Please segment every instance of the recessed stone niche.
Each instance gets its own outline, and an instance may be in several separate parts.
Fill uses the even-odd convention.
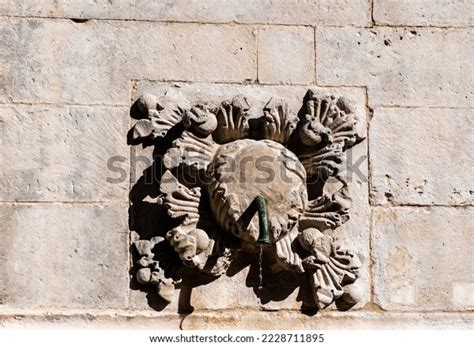
[[[366,146],[364,141],[366,127],[365,94],[362,89],[214,84],[174,84],[139,82],[131,109],[133,125],[128,134],[129,144],[133,146],[130,218],[132,265],[132,305],[138,309],[169,309],[188,313],[196,309],[260,308],[267,309],[298,309],[311,314],[328,307],[343,310],[358,308],[367,302],[368,215]]]

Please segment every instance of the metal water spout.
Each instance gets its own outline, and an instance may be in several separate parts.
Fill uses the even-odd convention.
[[[257,196],[255,199],[258,214],[259,224],[259,236],[256,242],[261,245],[270,245],[271,243],[269,231],[267,200],[262,196]]]
[[[259,230],[258,237],[256,241],[257,245],[264,246],[271,245],[270,232],[269,227],[267,201],[265,197],[259,195],[253,199],[249,206],[245,210],[237,221],[238,227],[243,230],[246,230],[249,226],[249,224],[256,214],[258,214],[258,226]]]

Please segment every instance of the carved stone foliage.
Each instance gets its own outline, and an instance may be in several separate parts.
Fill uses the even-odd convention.
[[[153,287],[162,301],[171,302],[175,288],[180,288],[185,281],[196,276],[206,276],[211,280],[234,270],[243,256],[258,271],[254,284],[257,295],[269,288],[278,291],[285,272],[295,276],[296,281],[308,294],[303,299],[303,308],[319,310],[335,302],[338,307],[348,308],[358,302],[353,287],[358,278],[358,271],[361,266],[359,255],[341,246],[336,229],[348,220],[351,202],[346,183],[341,173],[345,151],[364,139],[359,131],[359,120],[347,100],[309,90],[303,98],[300,109],[291,109],[283,99],[270,98],[262,109],[254,109],[245,95],[238,95],[219,104],[204,103],[192,104],[184,99],[174,99],[169,96],[142,95],[133,106],[137,120],[129,133],[130,144],[154,145],[155,150],[151,185],[132,199],[131,219],[136,219],[144,207],[143,200],[153,212],[168,214],[153,224],[142,225],[146,232],[134,235],[133,248],[135,264],[132,272],[139,285]],[[340,181],[342,187],[334,193],[323,192],[324,183],[331,177]]]

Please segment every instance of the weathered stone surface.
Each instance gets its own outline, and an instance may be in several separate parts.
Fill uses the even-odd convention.
[[[122,107],[48,106],[0,105],[0,122],[2,126],[2,155],[0,160],[2,168],[2,192],[0,200],[9,201],[53,200],[60,201],[86,201],[127,200],[129,185],[130,150],[126,143],[126,135],[129,125],[129,117],[127,109]]]
[[[474,138],[472,131],[474,124],[474,111],[465,109],[438,109],[418,108],[414,109],[394,108],[376,108],[370,124],[371,191],[371,197],[374,204],[453,205],[468,205],[474,203],[474,185],[472,181],[474,158],[473,150]]]
[[[129,280],[128,275],[128,255],[127,206],[123,204],[94,205],[90,204],[47,204],[0,204],[0,216],[2,227],[0,238],[2,245],[0,252],[0,311],[20,310],[27,311],[42,308],[52,309],[61,307],[94,309],[123,308],[127,306]]]
[[[6,327],[47,327],[51,328],[70,327],[129,329],[140,329],[167,330],[172,329],[195,330],[199,329],[220,330],[289,330],[293,329],[322,330],[333,329],[338,330],[347,329],[470,329],[474,323],[474,317],[472,313],[417,313],[363,312],[328,312],[314,316],[305,316],[298,312],[267,312],[234,310],[236,311],[197,312],[186,316],[175,314],[168,314],[140,313],[125,311],[120,312],[110,311],[101,312],[89,310],[87,314],[79,312],[61,313],[9,315],[0,316],[0,325]]]
[[[264,313],[260,312],[238,311],[234,312],[223,312],[219,313],[211,312],[187,316],[182,325],[183,329],[244,329],[253,330],[257,329],[278,330],[290,330],[294,328],[312,330],[339,329],[396,329],[419,328],[456,328],[467,329],[474,321],[472,314],[465,313],[454,316],[450,314],[385,314],[374,312],[329,312],[314,316],[297,315],[293,312]]]
[[[369,102],[371,106],[389,105],[410,106],[423,106],[464,108],[473,108],[474,78],[474,67],[471,61],[474,54],[474,37],[470,29],[403,28],[405,29],[389,28],[359,29],[353,28],[317,28],[316,45],[317,74],[316,81],[319,85],[344,86],[368,86]]]
[[[0,102],[16,101],[57,103],[61,102],[87,104],[93,103],[126,104],[129,85],[129,81],[123,71],[122,66],[125,58],[120,51],[128,43],[126,25],[117,30],[113,29],[114,24],[98,23],[76,24],[71,21],[63,20],[15,19],[11,18],[0,21],[0,35],[3,39],[0,43],[0,49],[2,56],[2,77],[0,81]],[[122,44],[114,44],[119,36],[123,38]]]
[[[385,310],[423,311],[440,310],[469,310],[473,308],[472,301],[472,292],[474,281],[474,269],[472,263],[472,250],[474,246],[474,239],[472,235],[473,208],[448,208],[444,207],[416,208],[403,208],[376,208],[373,213],[372,259],[374,264],[373,271],[375,302]]]
[[[246,0],[197,0],[147,1],[124,0],[116,1],[85,1],[41,0],[32,2],[25,0],[0,0],[0,14],[19,16],[61,17],[84,18],[131,19],[144,20],[190,22],[206,22],[225,23],[229,22],[248,23],[298,24],[311,25],[347,25],[364,26],[369,23],[369,2],[365,0],[265,0],[258,1]]]
[[[474,2],[471,0],[413,0],[374,0],[373,13],[376,24],[382,24],[406,26],[452,26],[456,27],[465,26],[472,26],[474,23]]]
[[[2,58],[0,86],[0,103],[7,101],[94,104],[114,104],[127,105],[129,101],[130,80],[135,79],[239,82],[256,79],[256,35],[253,28],[245,26],[186,24],[161,24],[145,22],[92,21],[85,23],[75,23],[69,20],[55,20],[10,18],[0,21],[0,35],[4,38],[0,43]]]
[[[277,84],[281,83],[294,84],[310,84],[314,83],[315,72],[314,71],[314,29],[307,27],[293,27],[272,26],[259,29],[258,34],[258,79],[260,83]]]

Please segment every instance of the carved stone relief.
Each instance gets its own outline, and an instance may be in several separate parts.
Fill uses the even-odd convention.
[[[336,229],[348,220],[351,203],[346,181],[340,172],[345,159],[345,151],[363,140],[358,119],[349,102],[345,99],[308,90],[302,101],[300,109],[292,109],[285,100],[271,97],[262,109],[255,109],[245,95],[239,95],[219,103],[191,103],[182,97],[143,95],[134,104],[132,111],[138,119],[128,135],[130,144],[154,145],[155,167],[152,184],[156,191],[142,193],[142,199],[167,212],[167,217],[149,229],[146,235],[135,235],[133,245],[135,263],[132,272],[138,284],[154,288],[163,302],[171,302],[175,289],[194,276],[204,276],[212,280],[250,261],[257,270],[253,284],[256,294],[267,289],[278,290],[281,282],[291,280],[292,274],[307,294],[302,299],[304,309],[322,309],[334,302],[344,310],[358,302],[352,288],[356,283],[361,262],[359,255],[343,247]],[[332,193],[325,192],[324,185],[329,178],[339,180],[341,188]],[[131,219],[140,213],[141,204],[131,206]]]

